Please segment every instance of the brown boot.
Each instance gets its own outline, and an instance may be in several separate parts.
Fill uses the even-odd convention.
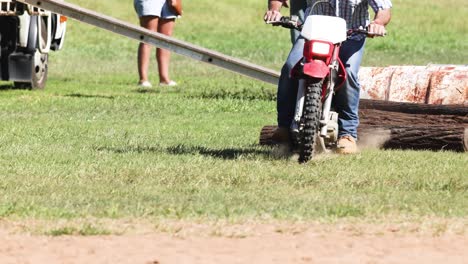
[[[289,128],[283,127],[277,127],[273,133],[271,137],[272,141],[279,144],[280,143],[288,143],[290,139],[289,130]]]
[[[337,153],[342,154],[354,154],[358,152],[356,141],[352,136],[346,135],[341,137],[340,137],[337,143]]]

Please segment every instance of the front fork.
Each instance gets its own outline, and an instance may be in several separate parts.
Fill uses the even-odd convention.
[[[305,88],[306,83],[305,79],[300,79],[299,82],[297,95],[296,100],[296,104],[294,117],[291,126],[291,130],[293,134],[299,133],[300,132],[298,131],[302,129],[302,127],[300,127],[301,121],[303,114],[304,102],[305,96],[305,92],[306,86]]]
[[[329,138],[329,133],[328,126],[332,117],[331,109],[332,101],[335,92],[334,87],[335,89],[335,84],[336,76],[338,68],[338,62],[336,59],[330,66],[330,74],[325,78],[328,78],[327,86],[325,91],[323,104],[322,109],[322,115],[320,119],[320,136],[324,138]]]
[[[320,125],[320,131],[319,135],[323,138],[329,138],[337,130],[337,126],[336,121],[337,117],[336,113],[331,111],[332,99],[333,99],[336,75],[338,70],[338,62],[336,59],[330,66],[330,74],[324,78],[328,79],[323,82],[327,84],[323,97],[322,112],[319,123]],[[304,106],[304,102],[306,87],[306,79],[300,79],[298,89],[296,100],[296,105],[294,117],[291,126],[291,132],[294,134],[298,133],[302,128],[301,126],[302,122]],[[333,127],[328,127],[331,125]]]

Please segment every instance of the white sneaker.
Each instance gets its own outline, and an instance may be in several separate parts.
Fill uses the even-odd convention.
[[[152,84],[148,81],[142,81],[144,82],[139,82],[138,85],[139,87],[144,88],[151,88],[152,86]]]
[[[167,83],[160,82],[159,85],[162,86],[177,86],[177,83],[176,82],[171,80],[172,81],[170,81]]]

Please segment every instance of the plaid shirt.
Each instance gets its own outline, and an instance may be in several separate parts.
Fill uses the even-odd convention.
[[[316,2],[320,2],[320,0],[307,0],[308,7],[306,10],[305,14],[314,15],[320,15],[339,16],[346,20],[347,24],[347,29],[357,29],[361,27],[366,28],[370,23],[370,19],[368,10],[370,5],[374,12],[378,12],[380,10],[392,8],[391,0],[333,0],[323,1],[315,6],[313,10],[310,9]],[[363,34],[354,34],[349,39],[360,40],[366,36]],[[338,4],[338,10],[335,8]]]

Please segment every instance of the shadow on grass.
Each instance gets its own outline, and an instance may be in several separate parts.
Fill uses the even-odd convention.
[[[158,87],[148,88],[138,88],[133,90],[133,92],[143,94],[178,94],[184,91],[179,87],[160,87],[156,86]]]
[[[276,101],[276,92],[269,91],[264,89],[257,91],[253,91],[246,89],[238,91],[217,90],[213,91],[206,91],[198,92],[187,95],[187,97],[191,98],[202,99],[231,99],[240,100],[253,101],[257,100],[272,101]]]
[[[151,88],[138,88],[133,90],[134,92],[143,94],[148,93],[160,93],[156,90]]]
[[[166,149],[168,153],[176,155],[185,154],[191,154],[195,155],[198,154],[206,156],[210,156],[215,158],[226,159],[228,160],[233,159],[237,159],[241,157],[251,158],[255,158],[257,156],[262,156],[266,157],[270,155],[270,151],[254,148],[231,148],[215,149],[199,146],[192,146],[176,145],[178,146],[170,147]]]
[[[260,156],[267,158],[271,156],[271,151],[264,149],[259,149],[255,147],[239,148],[229,148],[215,149],[206,147],[198,146],[193,146],[178,145],[174,146],[165,148],[157,146],[140,146],[116,147],[101,147],[96,149],[99,151],[107,151],[114,152],[119,154],[132,153],[167,153],[173,155],[201,155],[208,156],[216,158],[228,160],[232,160],[241,158],[246,159],[254,159]]]
[[[82,98],[99,98],[108,99],[112,99],[116,98],[114,96],[98,95],[91,95],[76,93],[71,93],[73,94],[69,94],[65,95],[65,97],[69,97]]]
[[[14,90],[18,90],[18,88],[15,88],[14,84],[13,86],[13,83],[9,84],[4,84],[0,85],[0,91]]]

